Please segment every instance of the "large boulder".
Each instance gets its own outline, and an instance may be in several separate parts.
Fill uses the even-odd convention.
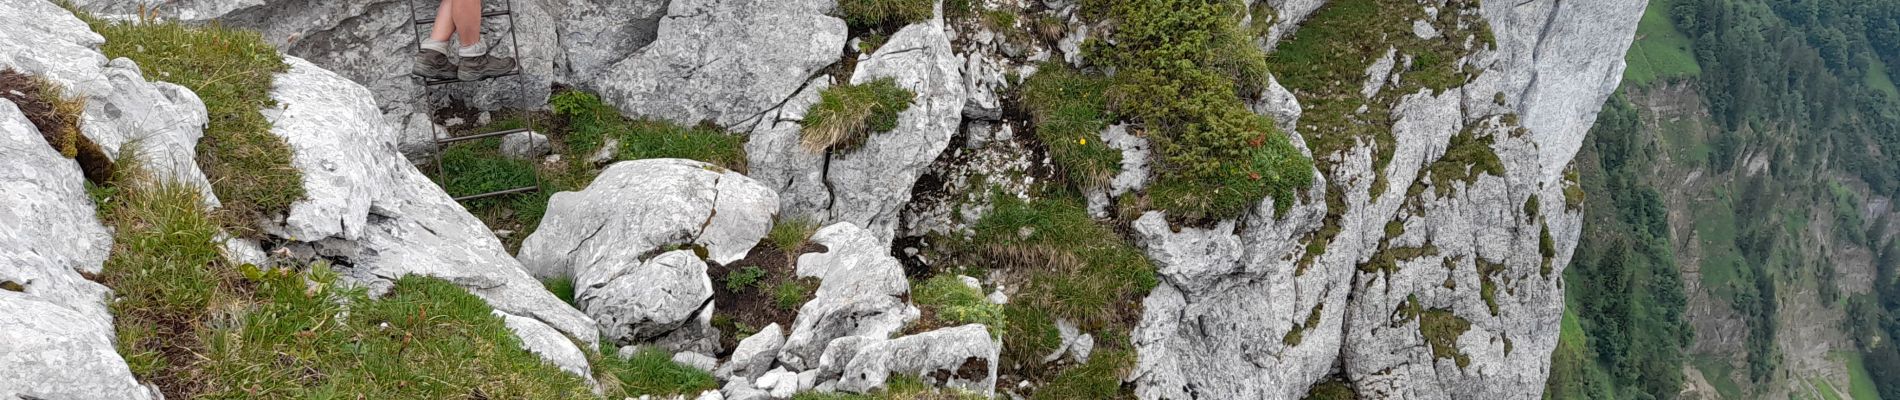
[[[741,174],[698,161],[675,159],[650,159],[613,163],[583,191],[555,193],[540,227],[524,241],[518,257],[537,277],[574,279],[577,301],[585,312],[597,319],[609,338],[622,345],[660,340],[675,350],[711,351],[698,344],[714,332],[708,328],[712,291],[704,260],[692,251],[660,252],[681,247],[703,247],[706,259],[722,264],[738,261],[769,232],[778,207],[776,193]],[[687,327],[686,337],[659,340]]]
[[[798,276],[819,278],[821,282],[813,298],[800,308],[778,358],[780,362],[800,371],[817,367],[826,348],[835,339],[851,336],[862,336],[879,339],[887,338],[918,317],[921,311],[907,303],[909,285],[901,263],[890,255],[888,246],[871,232],[848,223],[838,223],[821,229],[814,234],[812,241],[826,247],[828,252],[804,254],[796,263]]]
[[[889,132],[874,133],[860,149],[822,154],[799,147],[800,125],[776,121],[765,129],[754,130],[748,150],[755,176],[776,187],[785,187],[784,213],[814,221],[847,222],[866,228],[887,243],[893,238],[902,208],[911,198],[911,189],[947,146],[959,128],[967,98],[961,68],[964,62],[952,49],[941,17],[902,28],[874,53],[861,59],[851,77],[851,84],[862,84],[885,78],[893,79],[897,85],[915,93],[909,109],[899,114],[897,127]],[[800,120],[817,90],[797,95],[785,106],[801,108],[787,111]],[[774,119],[789,119],[784,114]]]
[[[844,49],[847,27],[841,19],[825,15],[836,6],[832,0],[673,0],[658,23],[656,40],[622,60],[587,73],[599,78],[577,82],[582,86],[599,92],[603,98],[629,115],[657,118],[690,125],[706,121],[737,131],[748,131],[793,95],[822,69],[837,62]],[[583,57],[591,63],[594,57]]]
[[[685,245],[705,247],[708,260],[723,264],[741,260],[769,231],[778,207],[777,196],[771,189],[739,173],[698,161],[678,159],[648,159],[619,162],[607,167],[585,190],[553,194],[546,214],[536,232],[523,242],[519,258],[536,276],[547,278],[572,276],[582,288],[611,280],[667,245]]]
[[[137,381],[122,358],[116,353],[113,323],[106,306],[111,290],[82,276],[99,273],[113,243],[109,231],[97,221],[95,208],[83,186],[84,179],[77,165],[54,150],[12,102],[0,99],[0,220],[9,221],[0,231],[0,397],[150,399],[150,393]],[[17,10],[9,3],[0,15]]]
[[[623,271],[612,279],[602,282],[598,287],[589,287],[576,293],[576,302],[583,311],[595,318],[605,335],[623,344],[649,341],[665,337],[691,322],[703,309],[711,307],[712,287],[705,262],[697,257],[691,250],[677,250],[661,254]]]
[[[993,397],[998,364],[1002,343],[991,336],[987,328],[980,324],[958,326],[862,345],[851,358],[836,386],[838,390],[861,393],[883,387],[887,379],[896,375],[919,376],[929,385],[961,389]]]
[[[292,165],[301,171],[307,193],[282,219],[262,222],[273,242],[297,256],[326,259],[349,279],[371,288],[372,294],[385,293],[401,276],[418,275],[439,278],[465,288],[497,310],[520,318],[509,323],[528,346],[552,346],[529,349],[544,355],[573,354],[574,341],[532,340],[532,332],[517,327],[534,324],[546,325],[591,347],[599,340],[594,321],[550,293],[512,258],[489,229],[414,167],[396,150],[396,130],[381,118],[368,89],[299,58],[287,57],[288,70],[278,75],[270,94],[279,106],[264,112],[273,125],[272,133],[284,139],[292,151]]]

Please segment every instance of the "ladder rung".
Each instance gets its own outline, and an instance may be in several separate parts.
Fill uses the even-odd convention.
[[[458,202],[490,197],[514,194],[532,192],[538,190],[538,186],[527,186],[518,188],[504,190],[467,196],[457,197],[453,200]]]
[[[487,138],[503,136],[518,133],[531,131],[531,129],[525,128],[514,129],[485,133],[447,138],[437,140],[437,144],[449,144],[459,142],[483,139]]]
[[[498,10],[496,11],[490,11],[482,13],[482,18],[488,18],[498,16],[507,15],[511,12],[507,10]],[[415,20],[415,25],[425,25],[432,24],[436,21],[436,17],[430,17],[428,18]]]
[[[476,82],[474,81],[465,81],[458,79],[425,79],[425,85],[430,86],[436,86],[460,82]],[[477,80],[477,81],[495,79],[511,76],[519,75],[521,71],[518,67],[516,70],[502,74]]]

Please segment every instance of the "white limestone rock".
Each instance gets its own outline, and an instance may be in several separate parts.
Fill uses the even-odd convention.
[[[535,160],[552,152],[551,143],[545,135],[531,131],[512,133],[501,138],[500,154],[506,157],[524,160]]]
[[[63,8],[42,2],[13,0],[0,5],[9,21],[20,21],[0,30],[0,66],[47,79],[62,87],[68,96],[81,97],[87,105],[81,114],[81,134],[100,147],[107,157],[117,161],[125,144],[137,142],[141,165],[155,176],[199,188],[206,206],[216,208],[219,203],[203,173],[196,165],[196,145],[208,120],[205,107],[197,95],[180,86],[163,82],[148,82],[136,64],[125,58],[108,61],[99,49],[105,40]]]
[[[128,399],[146,399],[151,397],[116,351],[112,318],[105,305],[111,290],[80,275],[99,273],[112,245],[112,236],[96,218],[96,211],[83,186],[83,178],[76,163],[57,154],[12,102],[0,100],[0,221],[11,221],[0,229],[0,283],[8,283],[11,288],[0,289],[0,396],[13,397]],[[16,8],[0,8],[0,16],[23,10]]]
[[[551,294],[510,256],[488,228],[408,162],[396,149],[397,129],[382,118],[367,89],[299,58],[287,57],[288,71],[278,74],[270,94],[279,107],[262,111],[272,123],[272,133],[283,138],[292,150],[291,164],[302,172],[307,197],[293,204],[286,217],[261,222],[265,231],[294,254],[305,254],[330,261],[348,279],[368,287],[373,295],[386,292],[401,276],[418,275],[440,278],[470,291],[496,310],[520,317],[519,324],[544,324],[591,347],[599,341],[594,321]],[[529,348],[543,355],[571,354],[576,350],[574,342],[523,340],[526,345],[546,344],[549,348]],[[516,329],[518,336],[533,336],[528,330]]]
[[[619,162],[607,167],[585,190],[554,194],[539,228],[522,243],[518,258],[537,278],[574,277],[579,295],[584,295],[590,287],[608,283],[668,245],[691,245],[705,247],[708,261],[727,264],[741,259],[769,231],[778,206],[777,193],[744,175],[702,162],[678,159],[650,159]]]
[[[821,282],[813,298],[800,308],[789,335],[778,357],[780,362],[799,370],[809,369],[819,365],[819,357],[834,339],[850,336],[886,338],[919,316],[920,312],[903,299],[909,294],[909,283],[898,260],[890,256],[887,246],[870,232],[849,223],[839,223],[822,228],[813,235],[812,241],[827,247],[828,252],[803,254],[796,263],[798,276],[819,278]]]
[[[603,99],[628,115],[658,118],[686,125],[708,121],[735,131],[747,132],[798,90],[821,69],[836,62],[845,42],[846,26],[841,19],[825,15],[835,6],[831,0],[674,0],[669,3],[652,42],[620,61],[599,68],[597,79],[581,82],[583,87],[597,90]]]
[[[563,333],[535,320],[495,310],[490,313],[502,319],[505,325],[524,342],[523,347],[529,349],[548,362],[567,372],[581,377],[592,386],[598,385],[591,372],[586,352],[571,345],[571,340]]]
[[[1297,398],[1339,364],[1360,395],[1377,398],[1537,398],[1545,381],[1564,303],[1556,282],[1575,244],[1580,215],[1561,204],[1562,174],[1602,103],[1620,79],[1621,61],[1644,3],[1632,0],[1580,3],[1543,1],[1481,4],[1477,10],[1497,35],[1497,49],[1479,49],[1461,61],[1477,75],[1471,83],[1442,92],[1390,93],[1389,72],[1378,66],[1368,69],[1365,97],[1392,96],[1394,147],[1389,164],[1377,170],[1370,145],[1317,156],[1335,163],[1323,180],[1338,189],[1342,209],[1332,210],[1338,232],[1319,254],[1308,254],[1305,247],[1328,213],[1323,185],[1308,190],[1285,214],[1274,214],[1265,200],[1242,224],[1223,222],[1211,228],[1170,229],[1165,220],[1150,214],[1134,224],[1140,241],[1165,278],[1145,301],[1144,318],[1132,338],[1141,356],[1133,376],[1140,398]],[[1504,174],[1477,173],[1468,184],[1461,176],[1439,187],[1426,168],[1443,156],[1452,137],[1463,132],[1490,138]],[[1424,309],[1436,309],[1470,322],[1471,328],[1452,340],[1468,365],[1434,357],[1414,320],[1395,310],[1415,297]],[[1557,252],[1546,261],[1534,245],[1547,225]],[[1280,10],[1283,36],[1304,16],[1288,14],[1289,2],[1268,2]],[[1480,293],[1486,281],[1495,286],[1496,314]],[[1534,216],[1521,211],[1531,195],[1543,199]],[[1282,117],[1289,108],[1260,105],[1255,111]],[[1519,116],[1525,132],[1501,121],[1512,112]],[[1427,186],[1416,197],[1406,193],[1414,181]],[[1398,259],[1380,253],[1407,249],[1414,254]],[[1393,69],[1412,55],[1398,47]],[[1482,277],[1477,259],[1488,263]],[[1374,197],[1374,184],[1387,185]]]
[[[979,323],[921,333],[889,340],[877,341],[861,346],[844,369],[842,377],[838,382],[837,390],[860,393],[883,387],[886,380],[893,375],[919,376],[929,385],[962,389],[987,396],[994,395],[997,367],[1002,344],[990,336],[988,329]]]
[[[776,322],[761,328],[758,332],[739,341],[729,359],[714,375],[724,377],[754,379],[765,373],[772,365],[784,343],[783,330]]]
[[[596,320],[603,335],[619,344],[644,343],[665,337],[696,321],[695,317],[711,305],[712,288],[706,264],[690,250],[677,250],[659,254],[639,264],[621,268],[609,278],[597,281],[576,292],[575,299],[580,309]]]

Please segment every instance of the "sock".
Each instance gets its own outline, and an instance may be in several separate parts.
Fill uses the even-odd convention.
[[[449,51],[449,42],[445,40],[439,41],[429,39],[425,39],[420,46],[422,49],[433,50],[446,55],[452,54]]]
[[[466,45],[459,47],[457,52],[460,57],[479,57],[484,55],[489,51],[485,43],[478,41],[477,43],[470,45]]]

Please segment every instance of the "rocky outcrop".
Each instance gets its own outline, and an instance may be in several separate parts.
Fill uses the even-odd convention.
[[[132,399],[150,399],[150,393],[136,379],[116,351],[112,318],[105,305],[111,290],[81,275],[99,273],[113,243],[109,231],[99,223],[77,164],[54,151],[13,103],[0,99],[0,220],[9,221],[7,229],[0,229],[0,396],[13,397]],[[0,15],[22,10],[8,7]]]
[[[799,126],[794,123],[778,123],[756,131],[748,148],[754,172],[766,183],[784,188],[784,213],[814,221],[849,222],[870,230],[887,243],[893,238],[903,205],[910,200],[912,186],[946,147],[959,128],[967,98],[960,69],[963,60],[953,52],[941,17],[928,22],[910,25],[896,32],[881,48],[859,60],[850,82],[857,85],[884,78],[894,79],[897,85],[916,94],[909,109],[899,114],[896,130],[872,134],[864,146],[854,150],[818,154],[798,146]],[[803,108],[793,111],[800,119],[817,93],[801,93],[785,106]]]
[[[373,295],[388,290],[396,279],[412,274],[439,278],[465,288],[498,311],[522,318],[511,319],[509,325],[544,324],[591,347],[598,339],[594,321],[552,295],[514,260],[485,226],[414,167],[396,150],[396,130],[382,119],[367,89],[303,60],[287,56],[288,70],[278,75],[270,94],[280,107],[263,111],[273,124],[272,133],[283,138],[292,150],[292,165],[302,171],[307,198],[294,203],[285,218],[262,223],[276,246],[301,259],[327,259],[349,279],[369,287]],[[532,330],[515,328],[526,344],[552,346],[529,349],[563,363],[556,355],[578,352],[573,341],[534,340]]]
[[[524,241],[518,257],[530,272],[544,278],[570,278],[575,281],[577,304],[600,323],[603,331],[618,344],[665,342],[670,349],[716,352],[716,332],[709,328],[712,289],[705,262],[691,250],[660,253],[671,248],[693,246],[703,249],[706,259],[723,264],[741,260],[769,231],[778,208],[776,193],[748,177],[703,162],[675,159],[653,159],[621,162],[610,166],[583,191],[555,193],[540,227]]]
[[[1563,308],[1559,279],[1579,229],[1579,213],[1565,204],[1563,173],[1598,109],[1620,79],[1622,58],[1644,3],[1630,0],[1603,2],[1486,2],[1472,9],[1433,3],[1432,13],[1471,12],[1489,24],[1496,37],[1495,48],[1479,42],[1460,63],[1476,76],[1464,86],[1440,92],[1390,93],[1412,56],[1400,47],[1390,70],[1369,68],[1366,97],[1391,96],[1393,147],[1388,165],[1377,167],[1371,142],[1334,154],[1314,154],[1334,164],[1287,212],[1275,216],[1266,200],[1242,223],[1224,222],[1211,227],[1172,229],[1160,215],[1148,214],[1134,225],[1140,241],[1164,279],[1145,302],[1144,319],[1132,337],[1141,356],[1133,376],[1141,398],[1300,398],[1311,384],[1339,371],[1361,396],[1377,398],[1535,398],[1541,395]],[[1318,2],[1268,1],[1279,12],[1268,45],[1292,32]],[[1448,159],[1462,134],[1482,149],[1456,149],[1495,156],[1497,168],[1481,171],[1468,159]],[[1299,118],[1299,107],[1271,90],[1256,110],[1282,119]],[[1433,175],[1460,172],[1456,179]]]
[[[882,339],[888,337],[919,316],[919,310],[905,302],[910,289],[902,265],[889,254],[888,247],[871,232],[848,223],[838,223],[821,229],[814,234],[812,241],[826,247],[828,252],[804,254],[797,261],[797,276],[819,278],[821,282],[813,298],[800,308],[790,333],[778,356],[778,361],[801,371],[819,366],[820,356],[835,339],[854,336]]]
[[[919,376],[931,385],[957,388],[988,396],[994,395],[995,380],[1002,343],[991,337],[988,329],[979,323],[948,328],[861,345],[846,365],[836,388],[843,391],[861,393],[883,387],[887,378],[897,375]]]
[[[737,131],[748,131],[813,79],[819,70],[836,62],[845,45],[846,27],[842,20],[825,15],[835,6],[832,0],[675,0],[668,3],[665,16],[660,18],[654,41],[620,61],[591,72],[599,77],[580,82],[582,86],[599,92],[604,100],[619,107],[626,115],[663,119],[686,125],[707,121]],[[595,57],[582,57],[592,63]]]

